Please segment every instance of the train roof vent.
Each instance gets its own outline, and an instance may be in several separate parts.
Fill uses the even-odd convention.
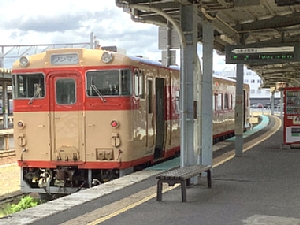
[[[101,49],[104,50],[114,52],[116,52],[126,55],[126,50],[121,48],[119,48],[116,46],[101,46]]]

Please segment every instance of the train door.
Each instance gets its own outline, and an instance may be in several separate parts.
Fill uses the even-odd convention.
[[[156,120],[156,124],[155,128],[156,128],[155,142],[155,146],[154,159],[157,159],[163,157],[164,142],[165,136],[165,131],[164,112],[165,107],[164,94],[164,79],[162,78],[156,78],[155,92],[156,96],[156,102],[155,100],[156,108],[156,117],[155,115]]]
[[[154,117],[153,108],[153,80],[152,78],[148,78],[147,80],[146,91],[146,114],[146,139],[147,153],[148,151],[152,152],[154,147],[154,120],[153,115]]]
[[[49,74],[50,88],[49,94],[50,98],[50,120],[51,144],[52,160],[63,161],[85,161],[84,147],[83,143],[82,126],[83,117],[82,110],[82,85],[81,74],[73,72],[55,72]]]

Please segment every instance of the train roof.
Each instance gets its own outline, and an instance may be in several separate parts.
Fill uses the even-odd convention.
[[[90,66],[99,65],[99,59],[101,59],[101,55],[106,51],[109,51],[109,49],[97,49],[75,48],[65,48],[63,49],[49,49],[44,52],[39,53],[27,56],[30,63],[30,68],[37,68],[52,67],[51,62],[51,56],[53,55],[66,54],[70,54],[74,53],[82,57],[86,58],[81,61],[80,65],[76,64],[71,64],[67,66],[73,67],[78,66],[82,66],[85,64],[85,60],[89,59]],[[147,59],[141,57],[135,56],[129,56],[123,53],[110,50],[110,51],[115,57],[114,61],[118,64],[126,64],[131,62],[129,61],[134,61],[138,63],[164,68],[168,68],[174,70],[180,70],[179,66],[173,65],[168,67],[164,66],[161,62]],[[25,67],[20,66],[19,61],[20,60],[16,60],[13,64],[13,69],[25,69]],[[55,67],[58,65],[54,65]]]
[[[147,59],[141,57],[135,56],[127,56],[130,60],[139,61],[139,62],[144,64],[151,65],[159,67],[166,68],[166,66],[164,66],[161,62]],[[172,65],[167,68],[170,68],[176,70],[180,70],[180,67],[176,65]]]
[[[213,77],[226,80],[234,82],[236,82],[236,80],[231,78],[221,76],[217,75],[213,75]]]
[[[91,64],[97,65],[98,63],[99,53],[102,54],[101,51],[103,52],[105,51],[109,51],[117,57],[118,63],[123,63],[127,61],[128,64],[130,60],[131,61],[135,61],[142,64],[154,66],[162,68],[166,68],[178,71],[181,69],[178,65],[171,65],[168,67],[164,66],[161,62],[153,60],[146,59],[142,57],[136,56],[129,56],[125,54],[108,49],[97,49],[75,48],[68,48],[70,49],[64,48],[66,49],[50,49],[44,52],[39,53],[29,56],[34,63],[34,68],[41,68],[45,67],[45,60],[51,61],[50,60],[51,53],[52,54],[57,54],[61,53],[63,54],[76,53],[83,56],[84,55],[90,59],[91,61],[92,59]],[[213,77],[233,82],[236,82],[236,80],[230,78],[222,77],[217,75],[213,75]],[[25,69],[19,65],[19,60],[16,60],[13,65],[13,69]],[[69,66],[78,66],[74,64]],[[49,67],[49,62],[48,65]]]
[[[237,81],[234,79],[226,77],[224,77],[217,75],[213,75],[214,78],[222,79],[225,80],[236,83]],[[245,83],[242,83],[245,85],[250,87],[249,84]]]

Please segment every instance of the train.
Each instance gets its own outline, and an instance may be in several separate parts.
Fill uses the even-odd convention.
[[[128,56],[118,52],[101,48],[96,49],[76,48],[54,49],[28,56],[23,56],[14,62],[12,69],[12,77],[15,150],[18,164],[21,171],[21,190],[25,193],[54,194],[68,194],[129,174],[144,165],[150,165],[180,154],[180,123],[179,107],[180,85],[180,70],[178,66],[165,67],[159,62],[139,57]],[[213,76],[213,142],[234,136],[235,80]],[[249,120],[249,86],[244,83],[245,117],[245,125]]]

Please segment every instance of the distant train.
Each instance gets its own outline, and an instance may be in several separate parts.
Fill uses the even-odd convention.
[[[160,63],[137,57],[131,57],[102,49],[55,49],[30,56],[23,56],[15,62],[12,69],[13,79],[14,105],[14,131],[16,155],[21,171],[21,188],[22,192],[51,193],[74,193],[83,187],[87,187],[128,174],[141,165],[149,165],[172,156],[178,155],[180,150],[179,101],[179,90],[180,84],[178,67],[164,67]],[[213,77],[213,135],[215,140],[233,136],[234,130],[235,80]],[[249,121],[249,86],[244,84],[245,94],[245,124]]]

